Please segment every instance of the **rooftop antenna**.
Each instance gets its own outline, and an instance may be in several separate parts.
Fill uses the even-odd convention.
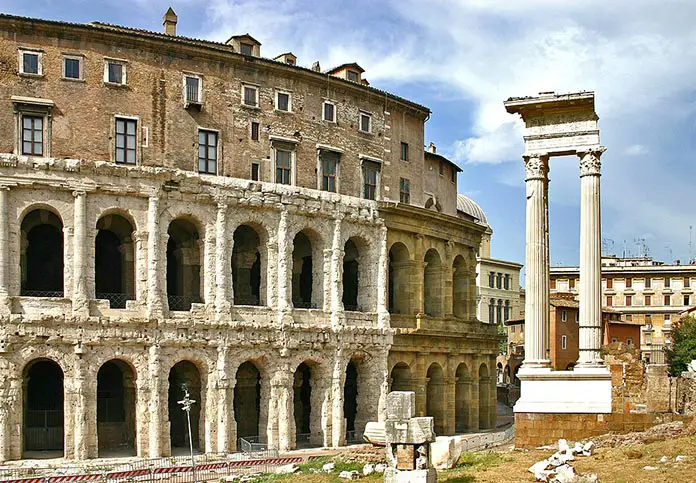
[[[606,256],[609,255],[613,255],[614,253],[614,249],[615,243],[613,239],[607,238],[602,238],[601,244],[601,248],[602,254]]]
[[[690,225],[689,228],[689,257],[690,263],[693,259],[692,240],[692,225]]]
[[[634,239],[634,243],[638,246],[638,256],[641,257],[648,257],[649,255],[649,248],[646,242],[646,238],[636,238],[638,239]]]
[[[673,252],[671,248],[667,245],[666,244],[665,248],[669,253],[669,263],[671,264],[673,260]]]

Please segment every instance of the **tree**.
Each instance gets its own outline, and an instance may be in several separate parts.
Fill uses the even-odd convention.
[[[498,324],[498,333],[499,355],[507,355],[508,353],[507,345],[508,341],[507,331],[503,324]]]
[[[671,347],[665,349],[666,357],[669,367],[669,371],[672,376],[679,376],[683,372],[687,370],[687,366],[692,360],[696,359],[696,318],[689,316],[678,321],[674,324],[672,332],[672,342]]]

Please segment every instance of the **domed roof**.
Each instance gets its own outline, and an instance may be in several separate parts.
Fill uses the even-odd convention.
[[[486,215],[479,205],[470,198],[462,194],[457,194],[457,211],[468,215],[474,218],[477,223],[486,226],[488,226]]]

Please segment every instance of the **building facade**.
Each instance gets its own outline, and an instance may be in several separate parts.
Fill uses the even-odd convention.
[[[473,217],[456,215],[456,165],[422,147],[428,108],[369,86],[356,63],[325,71],[300,67],[289,52],[272,60],[261,57],[261,44],[248,34],[218,43],[176,36],[177,18],[171,9],[164,17],[164,34],[97,23],[84,25],[0,15],[0,149],[0,460],[19,459],[36,451],[54,450],[74,459],[93,458],[119,447],[139,456],[160,457],[189,444],[184,415],[177,403],[187,390],[197,402],[192,411],[193,445],[204,452],[234,451],[240,438],[257,439],[283,451],[303,444],[338,446],[359,435],[367,421],[382,419],[385,394],[391,389],[416,390],[418,413],[433,415],[440,435],[495,426],[495,332],[476,319],[476,253],[485,230]]]

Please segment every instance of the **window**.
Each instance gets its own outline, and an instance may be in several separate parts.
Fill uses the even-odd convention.
[[[252,121],[251,124],[251,140],[254,141],[258,142],[259,140],[259,122]]]
[[[606,304],[609,308],[610,307],[613,305],[613,297],[611,296],[607,296],[606,299]]]
[[[43,52],[36,51],[19,50],[19,70],[20,74],[31,75],[35,75],[39,76],[43,74],[42,69],[42,60]]]
[[[276,109],[280,111],[284,111],[289,112],[291,111],[291,98],[289,93],[283,92],[276,92]]]
[[[444,174],[444,163],[445,162],[441,161],[439,163],[439,175],[443,176]]]
[[[651,296],[649,295],[645,295],[644,298],[645,306],[650,306],[651,304]]]
[[[408,143],[402,142],[401,143],[401,155],[400,159],[403,161],[408,161],[409,159],[408,155],[409,149]]]
[[[632,296],[630,295],[626,295],[625,298],[625,306],[631,306],[632,304]]]
[[[664,322],[670,322],[671,320],[671,314],[664,314]]]
[[[612,343],[614,343],[618,342],[617,338],[615,337],[612,338]]]
[[[116,163],[135,164],[136,162],[137,121],[137,119],[116,118],[115,125],[115,159]]]
[[[278,183],[290,185],[291,183],[291,158],[293,152],[279,149],[276,149],[276,182]]]
[[[369,161],[365,161],[363,164],[363,198],[371,200],[377,200],[378,181],[379,164]]]
[[[200,77],[196,76],[186,75],[184,78],[184,82],[185,100],[186,104],[202,104],[202,81]]]
[[[83,79],[82,64],[82,57],[78,56],[65,56],[63,59],[63,69],[62,76],[64,79],[79,80]]]
[[[576,285],[576,280],[574,279],[569,279],[569,287],[570,289],[574,289]]]
[[[556,288],[556,279],[551,279],[550,282],[550,288],[551,290],[555,290]]]
[[[567,312],[564,308],[564,310],[561,310],[561,321],[563,322],[567,322]]]
[[[359,130],[366,133],[372,133],[372,117],[370,113],[360,112],[360,121]]]
[[[452,183],[456,183],[457,170],[452,166],[451,173],[451,181]]]
[[[632,286],[632,278],[628,277],[625,280],[625,287],[627,288],[631,288]]]
[[[645,280],[645,288],[651,288],[651,279],[650,277],[646,277]]]
[[[43,131],[44,120],[43,116],[22,115],[22,154],[38,156],[43,156],[44,152]]]
[[[632,321],[632,314],[626,314],[624,315],[623,316],[625,321],[630,321],[628,322]]]
[[[509,319],[510,315],[510,301],[508,300],[505,301],[504,312],[504,320],[506,321]]]
[[[633,341],[631,337],[629,337],[626,339],[626,343],[629,348],[633,346]]]
[[[686,306],[690,305],[690,296],[688,295],[684,295],[683,298],[683,305]]]
[[[322,150],[320,157],[321,163],[321,171],[322,181],[321,190],[332,192],[337,192],[337,177],[338,165],[340,157],[340,154],[336,152],[326,150]]]
[[[664,282],[664,286],[665,288],[669,288],[671,285],[671,281],[670,277],[665,277]]]
[[[256,162],[252,162],[251,167],[251,180],[255,181],[259,181],[260,165]]]
[[[670,306],[671,304],[671,296],[669,295],[665,295],[664,298],[664,305],[666,306]]]
[[[511,277],[509,274],[505,274],[504,279],[504,289],[506,290],[510,290],[510,283]]]
[[[204,130],[199,130],[198,147],[198,169],[199,173],[213,174],[217,174],[217,161],[218,139],[218,133],[214,131]]]
[[[410,181],[404,178],[400,178],[400,202],[408,204],[410,203]]]
[[[490,299],[489,304],[489,324],[493,324],[495,321],[495,301],[494,299]]]
[[[322,119],[326,121],[332,122],[336,122],[336,113],[335,106],[332,102],[325,101],[323,104],[323,110]]]
[[[346,72],[347,80],[354,82],[359,82],[359,74],[355,71],[349,70]]]
[[[240,42],[240,52],[242,55],[251,56],[253,55],[253,45],[251,44],[242,42],[241,44]]]
[[[690,277],[684,277],[684,281],[683,284],[684,288],[690,288]]]
[[[566,335],[562,335],[561,342],[561,346],[563,350],[566,350],[567,348],[567,337]]]
[[[613,279],[611,278],[607,278],[606,284],[606,288],[608,289],[612,289],[613,287]]]
[[[242,89],[243,89],[243,105],[253,107],[258,107],[258,89],[253,86],[244,85]]]
[[[489,286],[490,288],[494,288],[495,286],[495,274],[492,272],[490,272],[489,275]]]
[[[502,273],[498,273],[496,279],[496,288],[501,289],[502,289]]]
[[[104,82],[109,84],[122,85],[126,85],[126,65],[124,61],[115,60],[107,59],[105,62],[104,78]]]

